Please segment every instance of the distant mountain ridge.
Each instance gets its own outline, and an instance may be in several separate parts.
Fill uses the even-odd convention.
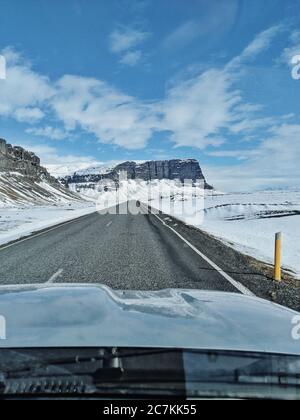
[[[119,164],[112,168],[103,168],[99,167],[99,172],[96,168],[86,169],[82,171],[75,172],[72,176],[67,176],[60,179],[65,185],[76,184],[80,184],[95,183],[107,179],[118,181],[120,172],[126,172],[128,180],[140,179],[144,181],[161,180],[165,179],[170,180],[179,180],[183,182],[185,180],[191,180],[194,182],[202,181],[205,189],[213,189],[206,181],[198,161],[195,159],[188,159],[184,160],[176,159],[171,160],[138,162],[133,161],[129,161]]]

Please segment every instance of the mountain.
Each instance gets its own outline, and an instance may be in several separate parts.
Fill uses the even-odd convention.
[[[82,198],[65,187],[49,174],[45,168],[41,166],[39,157],[33,153],[18,146],[13,146],[7,143],[4,139],[0,139],[0,207],[4,207],[13,205],[36,204],[42,205],[52,203],[62,203],[78,201],[82,201]]]
[[[151,161],[145,162],[138,162],[130,161],[122,163],[114,167],[102,167],[87,169],[83,171],[75,172],[72,176],[68,176],[61,179],[61,182],[68,186],[72,186],[72,190],[76,184],[78,189],[94,188],[99,181],[106,180],[113,180],[118,184],[120,173],[124,179],[124,172],[128,180],[141,180],[145,181],[162,180],[179,180],[182,182],[185,180],[191,180],[194,182],[202,182],[205,189],[213,189],[206,181],[198,161],[194,159],[178,160]]]

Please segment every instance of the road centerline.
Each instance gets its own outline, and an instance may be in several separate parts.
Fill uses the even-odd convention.
[[[54,282],[57,278],[61,277],[62,273],[63,273],[63,269],[59,269],[56,273],[54,273],[46,283],[46,284],[50,284],[54,283]]]

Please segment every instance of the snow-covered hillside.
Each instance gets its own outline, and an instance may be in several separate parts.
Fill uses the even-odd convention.
[[[58,203],[63,204],[71,202],[78,202],[83,200],[78,195],[71,192],[57,182],[51,182],[45,178],[31,178],[19,172],[0,172],[0,208],[9,207],[13,207],[23,205],[44,205]]]

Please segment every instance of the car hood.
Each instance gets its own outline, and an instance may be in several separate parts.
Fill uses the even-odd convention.
[[[0,348],[39,347],[165,347],[268,352],[300,355],[300,342],[292,339],[293,319],[298,313],[267,301],[238,294],[192,290],[164,290],[155,292],[133,291],[115,291],[103,285],[61,285],[12,286],[0,287]]]

